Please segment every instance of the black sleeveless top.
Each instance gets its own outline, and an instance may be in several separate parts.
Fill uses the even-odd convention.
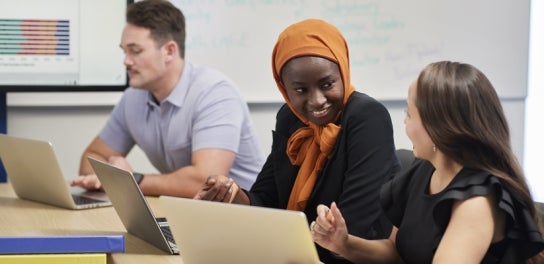
[[[381,202],[385,212],[394,225],[398,228],[396,240],[396,246],[399,254],[403,259],[405,263],[431,263],[435,252],[447,227],[451,214],[452,205],[454,200],[464,200],[474,196],[482,196],[493,195],[497,197],[498,207],[506,212],[507,219],[506,224],[505,239],[491,245],[481,263],[520,263],[544,249],[544,241],[528,209],[515,200],[503,186],[499,178],[483,171],[463,168],[443,191],[430,195],[428,191],[431,176],[435,169],[429,161],[416,160],[410,169],[384,185],[381,191]]]

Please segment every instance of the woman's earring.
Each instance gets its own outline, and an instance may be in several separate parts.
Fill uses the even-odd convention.
[[[433,144],[433,152],[436,152],[436,145]]]

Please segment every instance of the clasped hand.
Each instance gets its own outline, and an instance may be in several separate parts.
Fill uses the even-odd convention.
[[[233,202],[240,188],[234,181],[234,180],[223,175],[210,175],[207,179],[204,185],[197,193],[194,198],[194,199],[214,201],[224,202],[231,203]]]

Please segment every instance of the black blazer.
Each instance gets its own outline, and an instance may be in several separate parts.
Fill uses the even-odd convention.
[[[334,150],[318,178],[304,212],[310,222],[316,219],[316,208],[319,203],[329,206],[335,200],[346,221],[349,234],[371,239],[387,238],[391,231],[392,226],[383,213],[379,201],[379,192],[382,184],[393,177],[400,167],[396,157],[391,118],[386,108],[376,100],[362,93],[354,92],[349,99],[338,122],[342,126]],[[292,166],[286,154],[286,148],[289,137],[299,128],[304,125],[291,111],[287,105],[283,105],[276,115],[276,126],[273,136],[272,150],[248,195],[252,205],[285,209],[300,166]],[[344,263],[345,260],[318,246],[318,250],[322,263]]]

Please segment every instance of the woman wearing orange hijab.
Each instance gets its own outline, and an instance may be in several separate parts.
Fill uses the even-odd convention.
[[[388,111],[382,104],[365,94],[356,91],[350,80],[349,60],[347,43],[338,29],[322,20],[308,19],[289,26],[280,35],[272,53],[273,76],[286,103],[278,112],[271,153],[252,188],[248,191],[239,189],[236,183],[224,176],[211,176],[195,198],[301,211],[305,213],[308,219],[315,219],[317,205],[336,202],[342,211],[350,232],[369,239],[387,238],[391,230],[391,225],[382,213],[378,202],[380,187],[398,171],[399,167],[395,154],[392,124]],[[318,246],[321,261],[325,263],[343,263],[348,261]]]

